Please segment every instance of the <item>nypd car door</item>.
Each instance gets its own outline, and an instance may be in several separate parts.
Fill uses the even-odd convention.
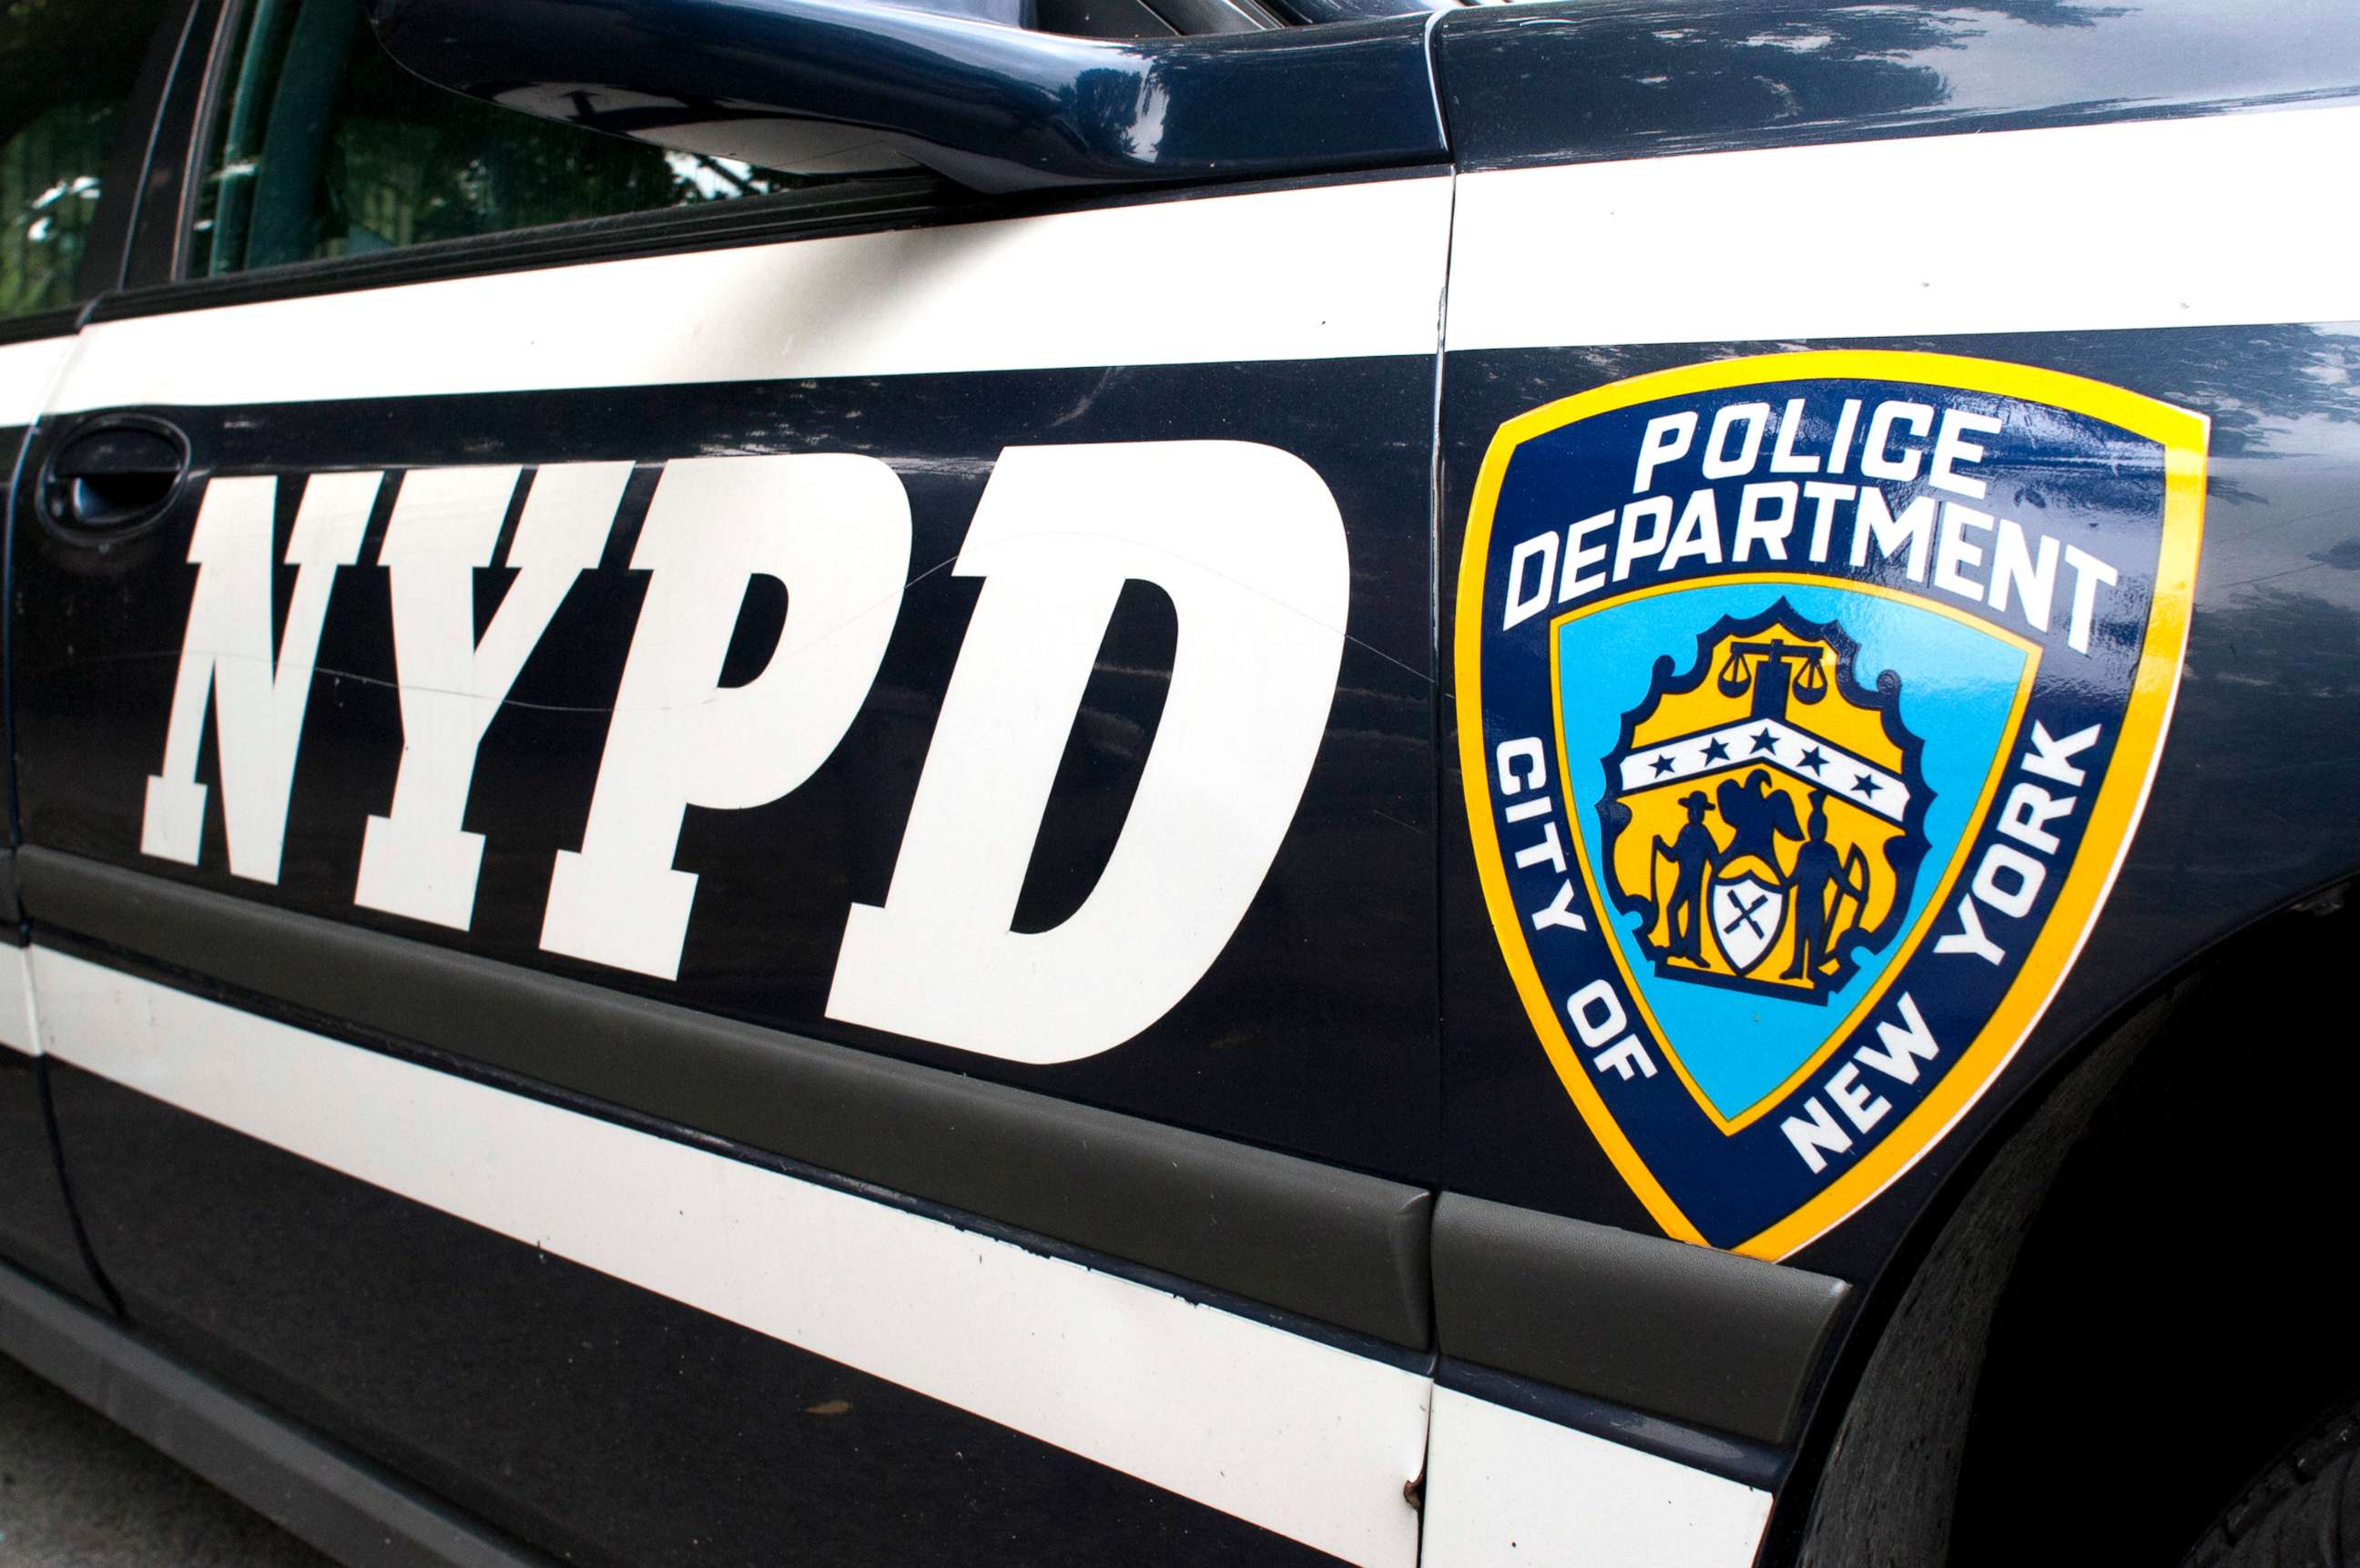
[[[1483,1200],[1594,1220],[1871,1288],[1918,1289],[1911,1232],[2110,1015],[2283,898],[2243,872],[2267,865],[2291,888],[2333,878],[2353,851],[2348,812],[2327,817],[2302,767],[2245,762],[2267,731],[2321,755],[2330,706],[2253,696],[2268,613],[2336,625],[2326,533],[2348,527],[2350,322],[2357,314],[2349,203],[2317,201],[2307,170],[2348,163],[2359,144],[2348,10],[2320,10],[2317,37],[2280,16],[2271,53],[2240,53],[2259,16],[2163,0],[2129,6],[1663,6],[1460,12],[1438,34],[1458,180],[1441,422],[1446,634],[1445,1134],[1437,1249],[1444,1351],[1601,1392],[1609,1377],[1569,1339],[1455,1341],[1447,1260],[1479,1236]],[[1480,1506],[1475,1481],[1592,1464],[1581,1438],[1468,1398],[1445,1365],[1436,1403],[1426,1549],[1435,1563],[1493,1562],[1567,1538],[1537,1505]],[[1882,1439],[1859,1439],[1865,1511],[1895,1486]],[[1633,1401],[1672,1411],[1684,1343]],[[1751,1562],[1754,1526],[1682,1561]],[[1800,1507],[1774,1522],[1769,1555],[1787,1561],[1806,1523]],[[1838,1543],[1806,1562],[1917,1560]],[[1635,1366],[1657,1327],[1633,1319],[1618,1336]],[[1977,1267],[2004,1268],[2010,1243],[1976,1239]],[[1566,258],[1561,281],[1530,287],[1535,258]],[[1750,1474],[1725,1453],[1692,1461],[1735,1482]],[[1928,1320],[1972,1317],[1928,1284]],[[1791,1413],[1754,1431],[1793,1442]]]
[[[618,54],[584,24],[580,72],[428,59],[464,25],[379,6],[391,60],[355,0],[200,6],[148,180],[133,280],[84,324],[29,443],[15,541],[15,721],[34,979],[70,1176],[94,1258],[139,1332],[366,1461],[403,1472],[477,1520],[587,1562],[1415,1561],[1429,1383],[1425,1229],[1437,1130],[1431,457],[1448,194],[1419,15],[1284,27],[1259,6],[1079,7],[1039,26],[1136,35],[1138,46],[879,8],[867,20],[1030,60],[1090,49],[1087,81],[1150,61],[1102,162],[746,113],[736,133],[596,83],[653,69],[726,7],[681,4]],[[486,54],[569,43],[588,5],[480,6]],[[473,102],[403,69],[469,88],[499,75],[512,107]]]

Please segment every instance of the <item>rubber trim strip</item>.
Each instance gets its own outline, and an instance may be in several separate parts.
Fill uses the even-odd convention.
[[[0,345],[72,335],[79,328],[85,303],[55,308],[15,317],[0,318]],[[20,430],[25,426],[4,427]]]
[[[1450,167],[1440,161],[1392,168],[1144,188],[1116,188],[987,197],[920,175],[855,181],[692,207],[656,209],[419,244],[348,257],[297,261],[215,276],[143,284],[99,298],[92,320],[103,322],[567,266],[861,234],[1002,221],[1210,198],[1435,177]],[[0,322],[2,342],[14,322]]]
[[[1445,1193],[1437,1204],[1433,1234],[1437,1335],[1447,1356],[1533,1378],[1599,1399],[1767,1443],[1786,1443],[1796,1432],[1820,1354],[1851,1290],[1844,1281],[1796,1268],[1455,1193]]]
[[[193,1373],[114,1323],[0,1263],[0,1350],[342,1563],[363,1568],[541,1568],[550,1561],[515,1546],[318,1437]]]
[[[1122,1258],[1417,1351],[1430,1345],[1430,1194],[1425,1189],[754,1025],[172,882],[29,845],[16,854],[20,894],[35,927],[83,936],[278,1000],[525,1076],[674,1124]]]

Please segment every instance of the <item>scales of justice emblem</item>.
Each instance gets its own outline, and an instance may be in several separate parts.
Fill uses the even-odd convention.
[[[1863,956],[1884,948],[1898,927],[1928,845],[1922,828],[1932,796],[1919,767],[1920,740],[1902,722],[1900,676],[1888,670],[1868,689],[1854,678],[1855,644],[1838,621],[1808,621],[1782,597],[1753,619],[1724,618],[1701,633],[1685,671],[1667,654],[1657,658],[1647,697],[1623,718],[1620,742],[1603,760],[1608,793],[1599,803],[1609,898],[1635,921],[1636,944],[1662,978],[1822,1004],[1852,978]]]

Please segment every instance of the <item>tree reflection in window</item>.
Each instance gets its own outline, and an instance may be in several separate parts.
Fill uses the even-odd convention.
[[[362,19],[360,0],[253,0],[227,58],[235,72],[221,91],[192,250],[198,271],[216,274],[290,262],[348,256],[564,222],[770,193],[816,181],[757,169],[748,164],[675,152],[505,111],[437,88],[398,67],[382,52]]]
[[[85,0],[0,0],[0,319],[71,305],[97,291],[107,280],[81,277],[87,240],[137,72],[163,8],[161,0],[93,5]]]

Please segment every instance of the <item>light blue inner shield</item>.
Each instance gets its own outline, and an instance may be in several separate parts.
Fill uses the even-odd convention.
[[[1784,596],[1806,620],[1835,620],[1859,645],[1853,679],[1870,689],[1886,668],[1900,675],[1899,716],[1904,727],[1923,739],[1923,775],[1933,795],[1924,828],[1930,847],[1919,871],[1906,916],[1885,951],[1867,955],[1848,984],[1820,1005],[1661,978],[1635,940],[1640,917],[1601,908],[1647,1004],[1693,1080],[1724,1118],[1741,1113],[1778,1086],[1813,1054],[1883,973],[1943,880],[2005,733],[2014,699],[2031,655],[1990,632],[1907,602],[1830,585],[1710,585],[1631,601],[1571,621],[1557,630],[1570,815],[1578,824],[1593,869],[1605,864],[1598,803],[1610,793],[1604,761],[1620,740],[1622,718],[1646,700],[1655,658],[1669,653],[1677,674],[1686,674],[1697,657],[1697,638],[1724,617],[1755,617]]]

